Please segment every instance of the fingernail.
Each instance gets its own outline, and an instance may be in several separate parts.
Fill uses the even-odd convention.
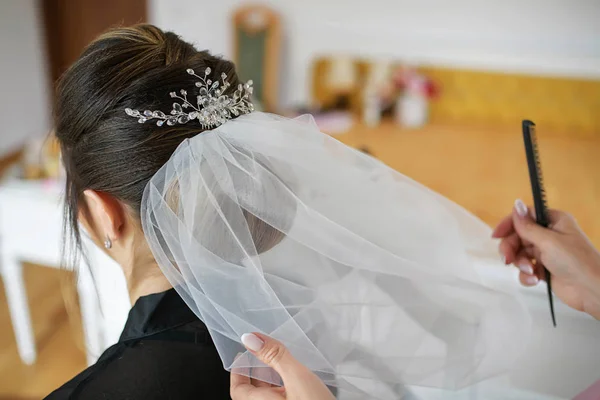
[[[504,254],[499,250],[498,252],[500,257],[500,259],[502,262],[502,263],[506,265],[506,258]]]
[[[533,275],[534,272],[532,267],[530,265],[526,264],[521,264],[523,265],[519,265],[519,270],[528,275]]]
[[[533,275],[532,276],[528,276],[525,278],[525,282],[529,285],[535,285],[539,282],[539,278],[537,276]]]
[[[522,200],[518,199],[517,199],[514,204],[515,209],[517,213],[520,217],[524,217],[527,216],[528,212],[528,208],[527,207]]]
[[[261,350],[264,344],[264,342],[259,338],[255,335],[251,333],[246,333],[241,336],[241,340],[245,347],[252,351],[257,352]]]

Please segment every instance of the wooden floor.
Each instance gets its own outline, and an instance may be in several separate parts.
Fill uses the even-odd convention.
[[[510,211],[515,198],[530,201],[531,196],[522,142],[518,125],[514,131],[505,129],[451,128],[435,125],[419,131],[400,130],[392,125],[386,125],[375,131],[358,126],[349,134],[335,137],[352,146],[367,146],[373,154],[394,168],[450,198],[473,212],[489,224],[493,224]],[[22,366],[17,354],[4,295],[0,293],[0,326],[4,327],[0,332],[0,399],[39,399],[86,366],[81,344],[81,329],[79,323],[70,324],[63,304],[59,282],[59,271],[42,267],[28,266],[25,271],[39,352],[38,362],[33,366]],[[600,247],[600,139],[569,138],[565,135],[549,134],[539,131],[539,143],[549,203],[552,207],[566,209],[575,215],[596,246]]]
[[[390,123],[375,129],[369,129],[359,126],[347,134],[334,136],[346,144],[357,147],[367,147],[372,154],[393,168],[442,194],[466,208],[491,225],[510,212],[515,199],[520,198],[531,204],[531,191],[520,126],[516,126],[514,130],[505,128],[461,128],[431,125],[422,130],[403,130]],[[562,132],[545,132],[538,128],[538,143],[549,207],[567,210],[574,215],[596,246],[600,248],[600,134],[595,138],[570,137]]]
[[[83,350],[83,340],[80,321],[75,309],[75,315],[68,315],[64,303],[61,282],[67,272],[41,266],[25,265],[25,277],[38,353],[38,359],[34,365],[26,366],[20,361],[10,320],[3,286],[0,283],[0,326],[4,327],[0,331],[0,399],[21,400],[40,399],[57,387],[68,380],[85,367],[85,354]]]

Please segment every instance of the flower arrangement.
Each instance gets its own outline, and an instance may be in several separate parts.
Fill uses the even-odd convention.
[[[396,92],[396,95],[405,94],[418,95],[430,100],[437,98],[439,96],[440,90],[438,86],[431,79],[420,73],[415,68],[403,66],[397,69],[392,76],[392,85]]]
[[[379,95],[382,104],[390,106],[403,94],[421,96],[428,100],[433,100],[439,97],[440,93],[440,87],[432,80],[411,67],[402,66],[392,72],[391,77],[388,83],[380,88]]]
[[[389,84],[382,88],[380,94],[382,102],[392,108],[395,103],[395,113],[398,121],[401,125],[411,127],[419,127],[426,123],[428,116],[428,110],[429,102],[437,98],[440,93],[440,88],[435,82],[412,67],[402,66],[395,70],[392,74]]]

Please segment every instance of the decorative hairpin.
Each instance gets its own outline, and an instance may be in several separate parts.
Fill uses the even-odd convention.
[[[124,109],[127,115],[138,118],[138,123],[144,123],[149,120],[156,119],[156,125],[161,126],[165,123],[170,126],[177,124],[184,124],[197,118],[203,128],[210,128],[219,126],[235,116],[252,112],[254,108],[250,99],[253,89],[251,80],[244,84],[239,84],[237,89],[232,96],[223,94],[230,85],[226,80],[226,73],[221,73],[221,82],[207,79],[212,70],[208,66],[204,72],[204,78],[196,74],[193,69],[187,69],[187,73],[200,79],[194,85],[199,88],[196,106],[189,102],[187,98],[187,91],[181,88],[179,96],[177,92],[171,92],[170,97],[182,100],[182,103],[173,102],[173,108],[168,115],[161,111],[146,110],[142,112],[128,108]],[[183,111],[188,108],[192,108],[190,112]]]

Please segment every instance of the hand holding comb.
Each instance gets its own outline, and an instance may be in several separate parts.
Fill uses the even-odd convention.
[[[534,202],[537,224],[547,228],[550,222],[548,217],[545,193],[543,185],[541,167],[538,150],[536,135],[536,126],[531,120],[522,120],[522,129],[526,155]],[[555,316],[550,272],[544,267],[550,310],[553,324],[556,328],[556,320]]]

